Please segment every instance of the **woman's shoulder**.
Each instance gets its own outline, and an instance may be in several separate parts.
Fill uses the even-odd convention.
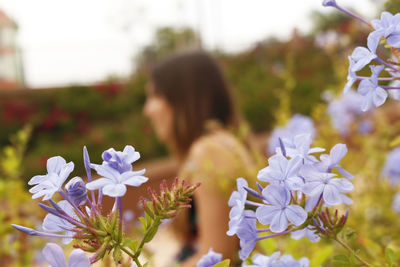
[[[249,152],[246,148],[233,134],[226,130],[221,129],[200,137],[192,144],[182,171],[182,175],[187,176],[193,181],[210,182],[214,183],[217,182],[220,186],[220,188],[224,188],[236,180],[237,177],[244,176],[254,167],[253,162]]]

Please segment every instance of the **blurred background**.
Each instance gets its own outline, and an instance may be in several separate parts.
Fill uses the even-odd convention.
[[[323,8],[319,0],[296,1],[292,0],[272,1],[254,0],[250,2],[241,0],[114,0],[61,1],[43,0],[0,0],[0,147],[8,144],[10,135],[29,123],[32,127],[32,136],[28,144],[24,163],[23,176],[26,180],[43,170],[47,158],[53,155],[60,155],[75,162],[78,172],[83,173],[81,150],[83,145],[87,145],[90,152],[96,156],[109,147],[121,148],[126,144],[133,144],[146,160],[167,155],[166,148],[155,139],[148,121],[142,117],[142,107],[145,99],[146,69],[153,63],[176,51],[200,48],[210,51],[218,58],[227,76],[229,83],[234,87],[241,111],[255,132],[263,133],[271,129],[276,123],[276,110],[282,102],[282,87],[292,87],[289,97],[298,100],[289,102],[288,112],[309,115],[314,104],[321,101],[321,94],[335,79],[331,72],[337,63],[336,58],[349,52],[357,42],[363,42],[367,30],[357,22],[329,8]],[[357,1],[343,0],[341,4],[353,8],[369,19],[376,17],[382,8],[383,1],[361,0]],[[343,70],[347,69],[346,55],[343,62]]]

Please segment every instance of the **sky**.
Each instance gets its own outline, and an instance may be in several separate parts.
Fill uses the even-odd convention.
[[[150,43],[157,28],[162,26],[191,27],[200,33],[205,49],[219,49],[234,53],[250,48],[259,41],[271,36],[275,36],[282,39],[288,38],[295,27],[306,33],[311,27],[310,12],[314,10],[329,13],[333,8],[322,7],[321,0],[144,0],[0,0],[0,8],[16,21],[19,27],[17,41],[22,51],[25,79],[28,86],[34,88],[60,86],[74,84],[89,84],[101,81],[111,76],[126,77],[133,71],[132,59],[142,47]],[[351,7],[370,20],[376,13],[376,0],[336,0],[342,6]]]

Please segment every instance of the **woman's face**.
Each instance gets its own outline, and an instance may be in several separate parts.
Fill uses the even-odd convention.
[[[166,98],[162,96],[155,93],[154,84],[155,83],[149,82],[146,88],[146,93],[147,95],[145,104],[143,110],[144,115],[150,119],[157,135],[161,141],[170,144],[173,139],[173,110],[171,106],[168,102]]]

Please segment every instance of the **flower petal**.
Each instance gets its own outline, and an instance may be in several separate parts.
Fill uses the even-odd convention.
[[[100,178],[86,184],[86,188],[89,190],[96,190],[101,188],[109,184],[113,184],[113,181],[111,179],[105,178]]]
[[[258,220],[261,224],[266,225],[270,224],[273,219],[277,213],[278,213],[282,210],[281,209],[280,207],[273,206],[269,206],[265,205],[265,206],[258,207],[256,211],[256,216]]]
[[[324,201],[329,205],[336,205],[341,203],[342,202],[341,198],[340,193],[337,189],[336,186],[329,184],[327,184],[324,189],[323,196]]]
[[[52,157],[47,160],[47,172],[50,173],[56,173],[58,174],[62,169],[66,163],[65,159],[60,156],[54,156],[56,157]]]
[[[123,196],[126,192],[126,186],[122,184],[109,184],[105,186],[104,186],[102,190],[103,194],[113,197],[119,197]]]
[[[301,207],[297,205],[289,205],[285,210],[286,216],[288,220],[297,226],[301,225],[307,218],[307,212]]]
[[[82,249],[74,249],[70,254],[68,260],[68,267],[89,267],[91,266],[90,261],[86,256]]]
[[[278,233],[279,233],[287,229],[288,225],[288,220],[284,211],[280,210],[282,211],[277,212],[271,222],[270,227],[271,232]]]
[[[42,251],[42,253],[46,261],[53,267],[66,267],[65,256],[63,251],[61,247],[54,243],[47,243],[45,247]]]

